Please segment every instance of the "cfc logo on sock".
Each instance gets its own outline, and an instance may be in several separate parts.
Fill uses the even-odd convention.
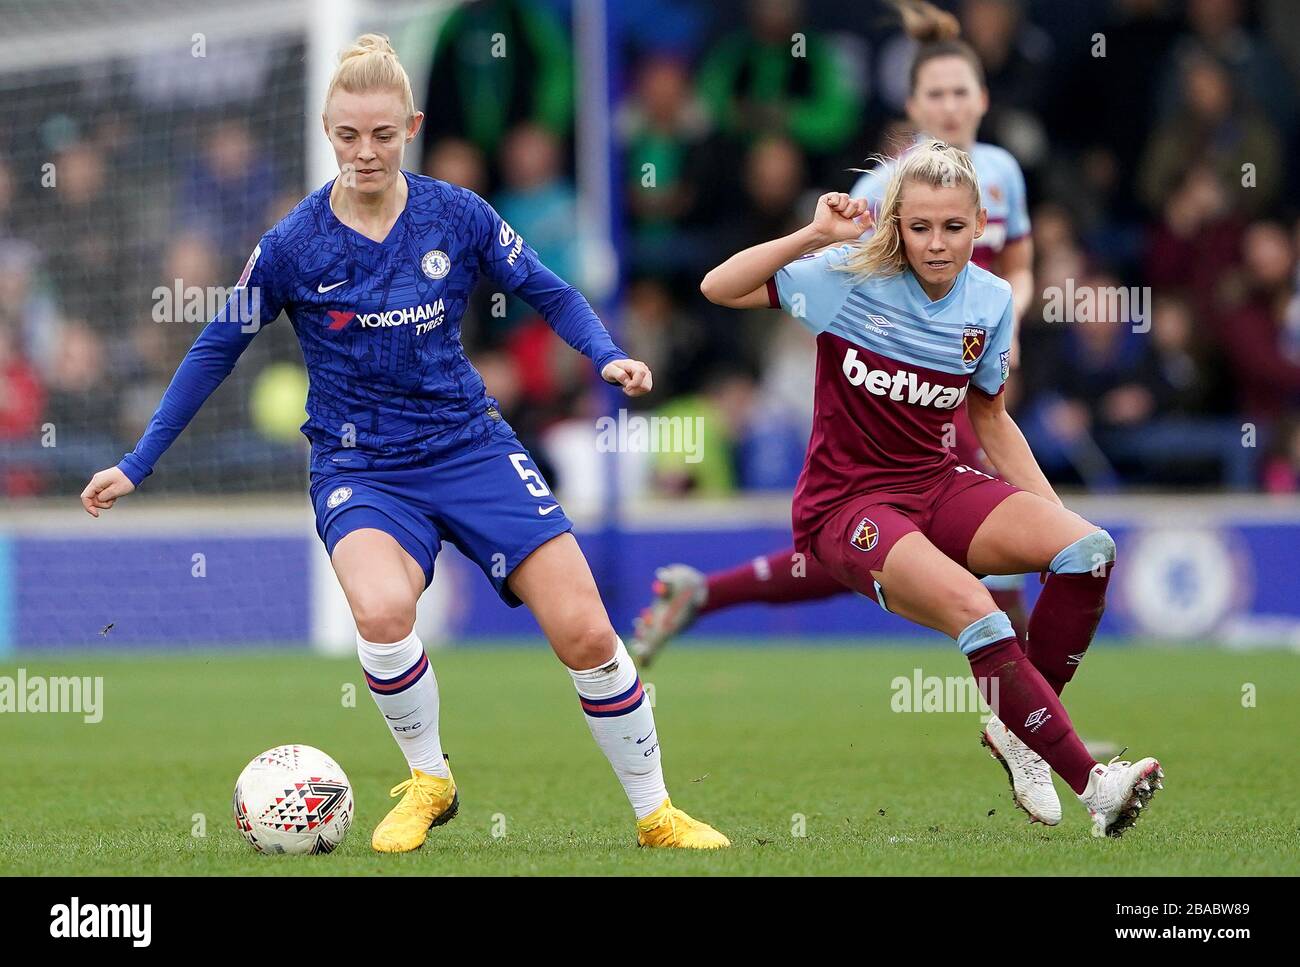
[[[1036,733],[1040,727],[1052,718],[1045,707],[1032,711],[1025,721],[1025,727],[1029,729],[1031,733]]]

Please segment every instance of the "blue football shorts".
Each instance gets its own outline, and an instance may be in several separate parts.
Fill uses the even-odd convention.
[[[436,557],[443,541],[449,541],[480,568],[509,607],[522,603],[507,587],[508,576],[533,551],[553,537],[572,530],[572,525],[514,432],[497,432],[486,445],[427,467],[393,470],[363,470],[345,471],[314,479],[310,491],[315,512],[317,532],[330,555],[343,536],[359,528],[375,528],[391,535],[424,570],[426,589],[432,580]]]

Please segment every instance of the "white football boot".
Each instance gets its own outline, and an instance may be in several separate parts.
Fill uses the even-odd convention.
[[[652,587],[655,598],[636,620],[631,645],[631,652],[642,667],[647,667],[672,638],[688,629],[693,623],[707,596],[707,579],[699,570],[684,564],[671,564],[657,569]]]
[[[1115,758],[1106,765],[1096,764],[1090,773],[1087,788],[1079,797],[1093,818],[1093,837],[1118,837],[1135,823],[1156,792],[1163,788],[1163,771],[1157,759],[1148,757],[1132,763]]]
[[[1002,764],[1011,783],[1014,803],[1029,815],[1031,821],[1055,827],[1061,820],[1061,805],[1053,784],[1051,770],[1046,761],[1012,733],[1000,719],[993,715],[981,737],[982,744],[989,749],[991,756]]]

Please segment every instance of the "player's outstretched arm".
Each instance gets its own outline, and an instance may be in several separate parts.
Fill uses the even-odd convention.
[[[976,390],[967,396],[968,413],[972,426],[989,462],[994,466],[1001,477],[1016,487],[1036,494],[1059,505],[1064,505],[1042,472],[1023,434],[1005,408],[1005,394],[1000,393],[992,397]]]
[[[186,353],[144,433],[132,451],[124,456],[116,468],[134,489],[151,473],[159,458],[188,424],[203,404],[232,370],[237,360],[259,331],[278,316],[284,304],[275,296],[269,272],[271,236],[269,232],[254,251],[226,304],[207,324]],[[83,492],[83,506],[96,517],[87,500],[87,493]],[[104,474],[110,471],[102,471],[92,479],[91,486]],[[113,499],[131,491],[126,490],[113,495]]]
[[[649,368],[642,362],[630,359],[625,351],[616,345],[602,322],[581,292],[545,266],[535,252],[499,215],[485,200],[472,192],[464,192],[471,210],[471,228],[477,243],[481,264],[486,275],[530,305],[567,344],[590,359],[603,380],[622,387],[628,396],[640,396],[650,391],[652,384]]]
[[[528,275],[516,283],[513,290],[539,312],[557,334],[573,348],[591,359],[605,382],[621,386],[628,397],[637,397],[649,392],[652,387],[652,377],[648,366],[643,362],[629,358],[625,352],[615,344],[601,321],[583,295],[575,288],[556,276],[538,260]]]
[[[100,510],[106,510],[112,507],[117,498],[127,495],[135,490],[135,486],[122,470],[115,466],[101,470],[95,474],[81,494],[81,499],[84,509],[93,517],[98,517]]]
[[[830,192],[819,197],[813,220],[805,227],[789,235],[745,249],[710,271],[701,283],[701,293],[712,303],[734,308],[765,308],[769,306],[766,284],[778,270],[803,256],[835,244],[859,238],[871,225],[872,216],[866,199],[854,199],[841,192]]]

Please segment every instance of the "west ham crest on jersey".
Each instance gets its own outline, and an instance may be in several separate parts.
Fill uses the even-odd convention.
[[[963,332],[962,343],[962,359],[964,363],[973,363],[979,361],[985,346],[987,333],[985,329],[974,327],[966,327]]]
[[[868,518],[863,517],[856,529],[851,539],[852,545],[858,549],[865,552],[872,550],[877,544],[879,536],[878,527]]]
[[[450,260],[446,253],[440,250],[431,250],[424,255],[421,261],[421,269],[426,276],[433,280],[443,279],[449,273],[451,265]]]

